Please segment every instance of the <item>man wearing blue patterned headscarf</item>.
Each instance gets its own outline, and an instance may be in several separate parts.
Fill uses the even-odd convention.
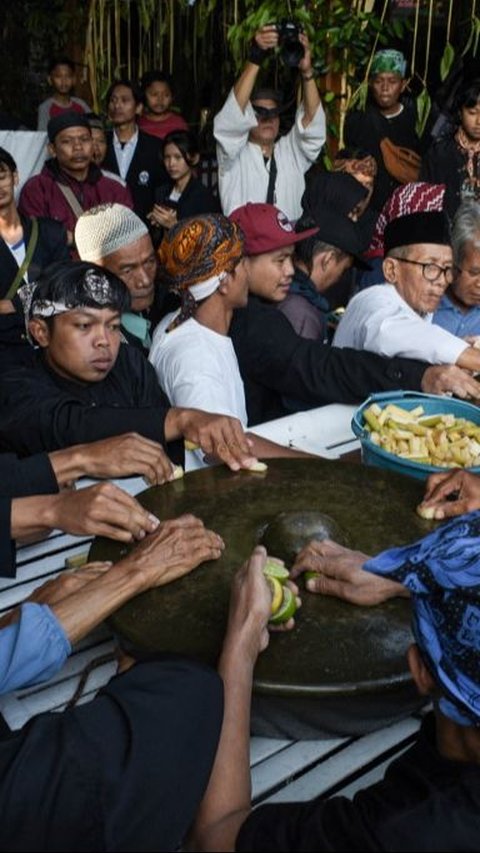
[[[299,554],[291,576],[314,569],[320,577],[306,582],[311,592],[334,595],[363,604],[373,604],[397,595],[411,595],[415,641],[408,651],[409,668],[420,692],[432,698],[435,712],[426,716],[414,745],[391,763],[383,780],[357,793],[351,801],[342,796],[295,803],[273,802],[249,811],[249,795],[241,774],[246,770],[229,760],[229,744],[238,741],[242,708],[238,693],[232,700],[227,687],[225,699],[231,721],[231,732],[225,722],[215,766],[197,828],[202,845],[194,849],[255,851],[478,851],[480,847],[480,508],[451,520],[414,544],[389,550],[372,559],[328,541],[311,543]],[[455,482],[460,491],[472,493],[471,484],[462,480],[463,471],[428,484],[427,499],[440,501]],[[244,705],[250,698],[245,692]]]

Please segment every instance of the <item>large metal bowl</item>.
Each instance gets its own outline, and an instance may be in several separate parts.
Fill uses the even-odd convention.
[[[421,483],[389,472],[353,464],[312,459],[271,459],[266,474],[232,473],[222,466],[193,472],[180,481],[143,492],[138,499],[162,520],[192,511],[222,535],[228,547],[220,560],[203,565],[185,578],[137,597],[112,616],[110,625],[128,649],[148,653],[159,651],[181,653],[214,664],[220,650],[226,622],[230,583],[233,573],[260,539],[267,523],[283,510],[315,510],[328,513],[348,536],[349,546],[372,555],[391,546],[405,544],[423,536],[436,524],[420,519],[414,511],[423,494]],[[269,647],[261,656],[255,670],[254,732],[273,736],[318,737],[319,733],[356,734],[372,730],[408,714],[421,704],[409,676],[405,654],[411,640],[408,601],[395,599],[373,608],[360,607],[305,592],[294,632],[272,635]],[[89,559],[117,561],[126,551],[125,546],[106,539],[94,540]]]

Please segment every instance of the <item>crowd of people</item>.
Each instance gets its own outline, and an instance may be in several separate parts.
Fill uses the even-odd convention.
[[[223,463],[233,471],[256,468],[259,458],[304,455],[255,435],[249,427],[292,412],[333,402],[359,403],[372,392],[410,389],[480,400],[480,80],[465,81],[445,136],[416,135],[403,54],[386,48],[372,58],[368,109],[347,115],[344,146],[327,172],[319,163],[327,128],[307,36],[299,33],[299,98],[291,128],[280,136],[280,126],[293,106],[280,92],[257,83],[280,38],[276,25],[265,25],[253,37],[247,61],[214,122],[218,165],[218,196],[201,182],[199,144],[175,106],[170,75],[152,69],[140,81],[114,80],[106,95],[106,122],[74,94],[75,66],[66,58],[53,61],[48,73],[53,95],[39,107],[38,128],[47,132],[49,156],[42,170],[22,185],[14,151],[0,150],[0,486],[2,575],[15,576],[15,542],[57,528],[73,534],[104,535],[135,546],[118,563],[90,563],[41,587],[0,622],[0,693],[48,680],[63,664],[75,644],[131,597],[184,576],[205,561],[220,559],[226,544],[194,514],[161,521],[108,479],[138,474],[159,487],[190,469]],[[453,518],[417,543],[372,557],[329,542],[312,542],[297,556],[289,583],[298,597],[297,577],[308,570],[307,590],[369,607],[396,596],[410,597],[415,641],[407,656],[415,684],[434,704],[413,747],[391,765],[384,780],[347,800],[343,797],[251,809],[248,753],[251,692],[255,662],[269,642],[270,589],[263,574],[266,552],[258,547],[234,578],[227,629],[217,673],[190,660],[166,655],[134,660],[121,651],[118,675],[88,704],[35,718],[19,732],[0,731],[2,825],[0,847],[9,850],[438,850],[477,850],[480,836],[480,641],[479,478],[461,470],[430,477],[424,499],[438,521]],[[83,475],[107,481],[77,492],[70,486]],[[295,628],[292,618],[280,630]]]

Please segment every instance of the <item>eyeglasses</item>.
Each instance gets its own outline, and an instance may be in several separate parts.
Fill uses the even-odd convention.
[[[396,260],[403,263],[407,263],[422,267],[422,274],[425,279],[430,282],[436,282],[443,273],[447,285],[450,285],[454,279],[454,266],[447,266],[443,267],[437,264],[430,262],[425,263],[408,259],[391,256]]]

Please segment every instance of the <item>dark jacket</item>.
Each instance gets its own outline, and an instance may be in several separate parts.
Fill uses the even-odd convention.
[[[32,177],[25,184],[21,192],[19,202],[19,210],[27,216],[47,216],[63,223],[67,230],[73,232],[75,228],[77,217],[56,183],[64,184],[70,187],[83,209],[88,210],[100,204],[108,202],[116,202],[132,208],[132,200],[129,190],[121,183],[115,179],[105,176],[98,167],[92,164],[89,169],[89,173],[85,181],[78,181],[64,173],[59,167],[55,159],[46,162],[40,174]]]
[[[69,260],[70,255],[67,245],[67,236],[64,226],[60,223],[48,218],[38,217],[39,232],[36,247],[28,271],[28,281],[34,281],[42,271],[53,262],[64,260]],[[15,360],[20,354],[19,347],[31,349],[26,337],[23,309],[20,299],[17,294],[12,301],[17,310],[16,314],[0,314],[0,350],[3,367],[7,357]],[[15,259],[4,240],[0,238],[0,299],[4,299],[18,271],[18,266]],[[32,221],[30,217],[20,215],[24,236],[26,251],[30,240],[32,228]]]
[[[211,191],[205,186],[199,178],[191,177],[187,185],[181,195],[176,205],[177,217],[178,220],[193,216],[209,213],[215,213],[220,212],[220,205],[219,200],[215,198]],[[171,180],[155,188],[155,203],[162,205],[167,200],[175,184]]]
[[[446,188],[444,200],[444,208],[448,215],[452,219],[462,201],[462,188],[468,177],[467,168],[467,158],[457,144],[453,136],[440,138],[432,145],[422,163],[420,179],[432,183],[446,183]],[[480,182],[480,154],[476,158],[477,177]],[[480,190],[479,195],[475,200],[480,202]]]
[[[11,498],[33,495],[57,493],[58,489],[58,484],[47,453],[41,453],[20,461],[14,454],[0,454],[0,575],[4,577],[15,577],[15,545],[11,538]]]
[[[160,157],[161,141],[153,136],[139,131],[137,144],[125,179],[133,198],[134,210],[146,222],[146,215],[152,210],[154,199],[155,188],[166,180],[166,173]],[[113,143],[113,130],[107,134],[107,154],[102,165],[104,169],[120,174]]]
[[[220,202],[206,186],[199,179],[192,176],[174,207],[177,213],[177,221],[190,217],[204,214],[221,212]],[[169,197],[175,183],[171,180],[156,187],[154,202],[159,205],[171,203]],[[153,226],[151,230],[154,245],[158,246],[163,236],[164,230],[161,226]]]
[[[480,820],[480,768],[478,764],[451,760],[442,756],[436,747],[435,724],[432,713],[424,721],[416,742],[389,766],[383,779],[356,793],[352,801],[341,795],[302,802],[265,804],[253,811],[240,830],[235,849],[241,851],[383,851],[477,851],[479,846]]]
[[[40,351],[34,353],[30,364],[13,368],[4,374],[0,373],[0,451],[15,452],[22,456],[97,440],[133,431],[164,445],[164,421],[170,406],[168,400],[159,387],[154,369],[141,353],[131,346],[121,345],[116,363],[108,375],[100,382],[84,385],[68,380],[49,368]]]
[[[389,138],[395,145],[410,149],[421,155],[425,143],[415,133],[416,115],[413,104],[407,101],[402,112],[394,118],[387,119],[373,103],[369,103],[365,111],[354,110],[347,115],[345,126],[345,145],[349,148],[360,148],[366,150],[376,158],[378,170],[370,206],[379,212],[392,193],[400,184],[388,172],[385,167],[380,147],[380,143],[383,138]]]
[[[374,392],[401,389],[420,390],[422,377],[428,365],[422,362],[403,358],[385,358],[370,352],[332,348],[328,345],[299,337],[288,321],[275,306],[250,296],[247,307],[235,310],[230,331],[245,388],[249,426],[287,414],[282,401],[283,396],[301,400],[311,407],[334,402],[350,404],[358,403]]]

